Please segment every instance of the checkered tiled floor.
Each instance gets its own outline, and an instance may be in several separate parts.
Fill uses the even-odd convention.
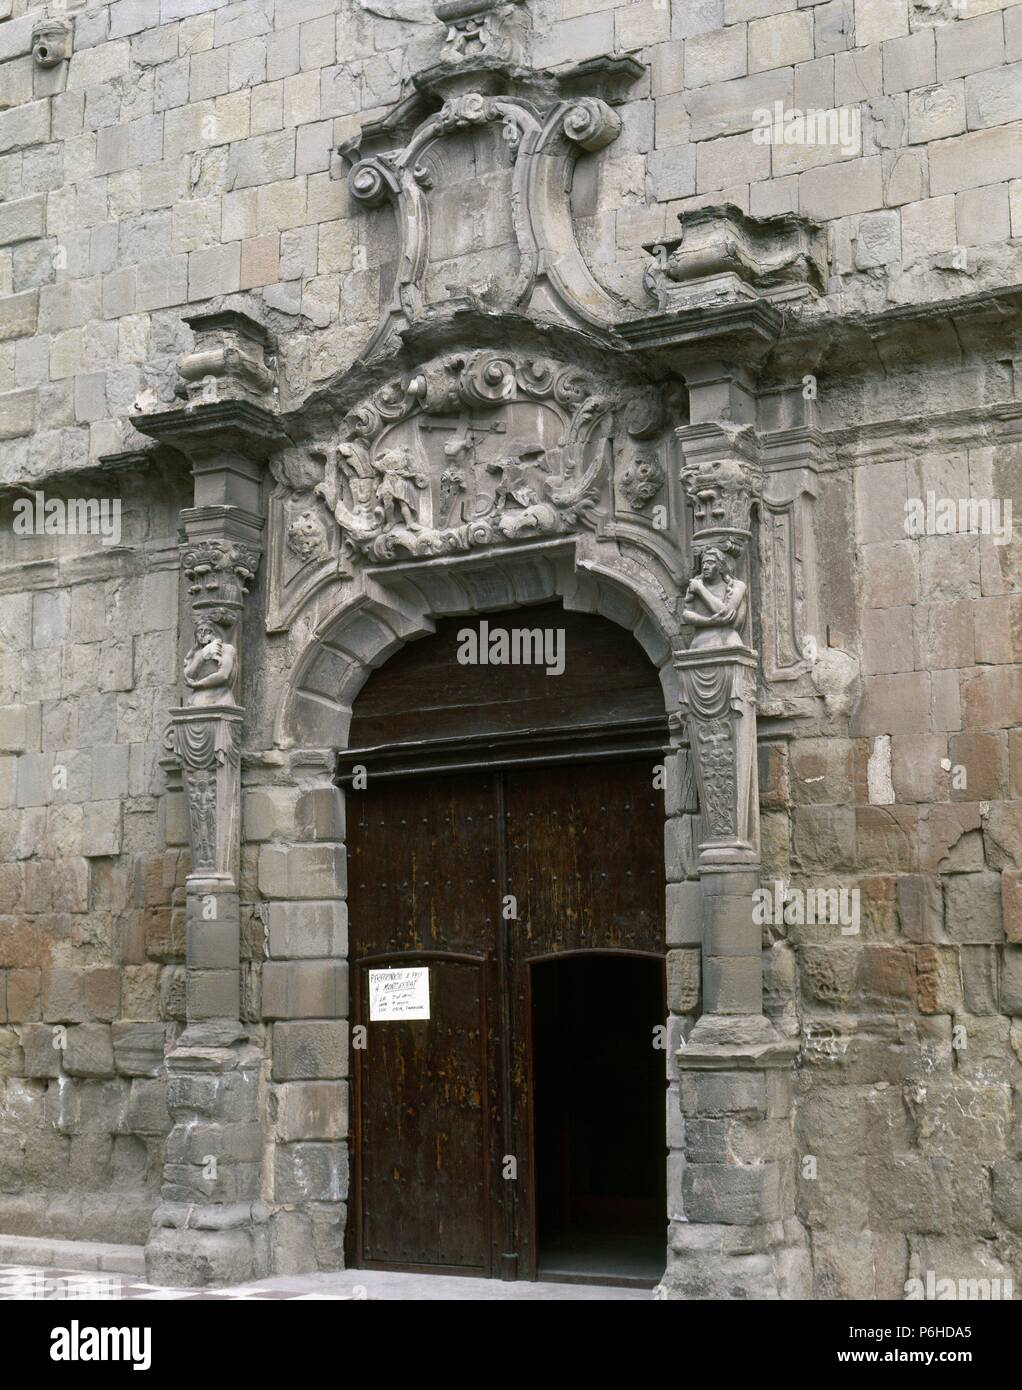
[[[297,1301],[510,1301],[649,1300],[656,1295],[648,1289],[501,1280],[401,1272],[352,1270],[340,1272],[271,1277],[257,1282],[216,1290],[180,1289],[148,1285],[141,1275],[77,1271],[54,1267],[0,1264],[0,1300],[189,1300],[244,1301],[282,1299]]]
[[[272,1287],[272,1280],[257,1288],[248,1286],[210,1291],[161,1287],[148,1284],[140,1277],[126,1274],[75,1271],[25,1266],[0,1266],[0,1300],[24,1299],[61,1300],[218,1300],[287,1299],[292,1300],[355,1299],[368,1297],[363,1285],[339,1290],[335,1293],[309,1292],[287,1287]]]

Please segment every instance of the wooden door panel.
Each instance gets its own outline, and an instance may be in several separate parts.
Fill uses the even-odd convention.
[[[496,949],[496,924],[499,920],[497,806],[494,773],[472,777],[430,777],[398,782],[381,782],[347,794],[350,939],[359,956],[414,950],[440,950],[492,956]]]
[[[497,989],[498,851],[496,782],[493,775],[481,778],[436,778],[374,785],[348,795],[351,957],[353,972],[354,1021],[367,1027],[367,1048],[354,1050],[353,1214],[358,1262],[491,1273],[501,1199],[491,1179],[499,1157],[501,1041]],[[430,1020],[368,1021],[368,969],[423,964],[430,969]]]
[[[373,961],[373,969],[390,964],[427,964],[430,970],[430,1020],[368,1023],[368,1047],[361,1060],[361,1239],[363,1263],[434,1266],[488,1275],[491,1263],[489,1146],[490,1094],[488,1054],[491,1045],[486,1006],[490,986],[488,963],[416,958],[405,953],[390,962]],[[368,1018],[368,966],[359,969],[360,1016]]]
[[[663,834],[662,794],[652,788],[652,766],[640,760],[508,773],[506,777],[507,859],[508,892],[517,897],[519,917],[513,937],[516,958],[522,960],[556,951],[600,949],[664,951]]]

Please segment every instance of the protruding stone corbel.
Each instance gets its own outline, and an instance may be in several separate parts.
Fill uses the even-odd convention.
[[[72,50],[72,27],[68,20],[46,18],[39,21],[32,27],[32,56],[36,64],[43,69],[53,68],[70,58]]]

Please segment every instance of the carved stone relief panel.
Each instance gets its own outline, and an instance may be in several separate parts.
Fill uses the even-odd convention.
[[[283,452],[270,466],[276,485],[270,500],[268,627],[280,631],[316,590],[361,568],[440,558],[560,536],[584,536],[612,551],[659,593],[676,592],[685,569],[684,506],[675,462],[674,411],[684,409],[683,394],[648,388],[549,357],[481,348],[431,359],[372,391],[348,412],[333,434]]]

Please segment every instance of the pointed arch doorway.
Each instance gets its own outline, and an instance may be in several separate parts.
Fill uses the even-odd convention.
[[[352,1266],[500,1277],[655,1283],[662,1273],[666,1240],[665,1054],[654,1045],[665,1018],[663,804],[652,777],[668,740],[662,691],[655,671],[631,633],[604,618],[547,605],[439,621],[435,634],[403,648],[371,676],[354,705],[349,746],[339,759],[338,779],[346,786],[352,1022],[367,1030],[353,1057],[352,1181],[347,1254]],[[415,970],[428,998],[429,1017],[374,1017],[373,998],[395,969]],[[499,650],[493,635],[525,632],[547,636],[518,643],[518,665],[477,660]]]

